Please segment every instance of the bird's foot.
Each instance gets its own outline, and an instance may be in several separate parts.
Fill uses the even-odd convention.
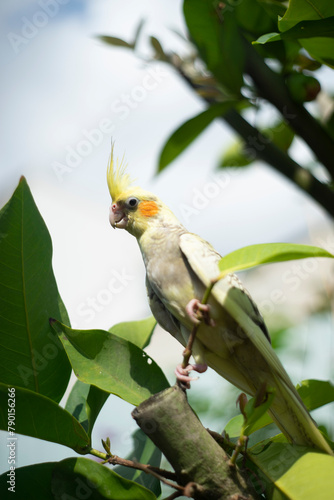
[[[186,307],[186,311],[189,317],[194,324],[199,324],[203,319],[206,324],[211,326],[215,326],[215,322],[210,316],[210,306],[207,304],[202,304],[199,300],[194,298],[188,303]]]
[[[190,364],[185,368],[183,368],[181,364],[180,364],[176,366],[175,372],[177,379],[177,381],[182,382],[187,389],[190,389],[190,382],[199,378],[197,377],[190,377],[189,374],[192,371],[197,371],[198,373],[202,373],[206,371],[208,367],[206,364]]]

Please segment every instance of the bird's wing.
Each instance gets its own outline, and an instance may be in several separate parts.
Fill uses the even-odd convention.
[[[268,336],[266,328],[257,307],[246,290],[245,290],[240,281],[235,275],[228,275],[216,283],[211,292],[213,296],[216,300],[240,326],[247,336],[262,355],[276,375],[289,386],[291,386],[290,379],[270,344],[264,335]],[[212,279],[216,279],[220,272],[218,267],[218,263],[221,257],[211,245],[195,234],[188,233],[182,235],[180,239],[180,246],[182,251],[194,272],[207,288],[210,284]]]
[[[221,258],[220,254],[207,242],[195,234],[187,233],[180,237],[180,246],[190,265],[195,273],[205,286],[209,285],[211,280],[217,278],[220,272],[218,265]],[[242,283],[235,274],[229,274],[216,285],[213,290],[218,289],[220,300],[226,294],[251,318],[254,323],[260,327],[262,331],[270,342],[269,334],[263,319],[256,305],[248,292],[244,287]]]
[[[163,328],[179,341],[182,344],[184,344],[184,340],[182,336],[180,325],[178,321],[174,315],[170,312],[154,290],[148,278],[146,276],[146,285],[148,298],[150,307],[153,314],[155,318],[159,324]]]
[[[237,278],[232,275],[232,277],[227,276],[216,283],[211,292],[214,299],[234,320],[244,333],[251,345],[255,347],[253,354],[255,359],[259,353],[266,366],[264,370],[265,380],[276,389],[276,396],[270,410],[271,415],[284,433],[293,442],[315,446],[330,454],[333,454],[328,444],[317,428],[270,343],[264,335],[266,331],[262,318],[256,306]],[[181,235],[180,246],[182,251],[193,271],[207,288],[210,284],[212,279],[218,278],[219,272],[218,264],[220,257],[210,244],[195,235],[189,233]],[[222,373],[228,371],[225,360],[219,361],[219,352],[215,353],[218,359],[213,361],[213,366],[217,371]],[[257,381],[256,386],[260,381],[258,375],[251,370],[248,374],[250,380]],[[236,385],[240,387],[246,386],[235,373]],[[233,370],[226,378],[233,380]],[[223,364],[223,371],[219,370]]]

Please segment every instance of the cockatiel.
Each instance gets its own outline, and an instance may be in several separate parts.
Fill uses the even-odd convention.
[[[207,306],[202,305],[200,301],[211,280],[219,275],[218,263],[221,257],[210,244],[194,234],[188,232],[164,203],[153,194],[132,185],[132,181],[121,162],[114,166],[112,151],[107,174],[108,185],[112,200],[110,211],[110,223],[115,228],[125,229],[137,239],[146,269],[146,285],[151,310],[158,323],[185,347],[191,331],[201,311],[210,318],[200,322],[193,348],[193,354],[196,364],[188,366],[186,370],[177,367],[177,377],[187,383],[192,379],[188,375],[191,370],[204,371],[208,365],[241,390],[253,396],[264,384],[275,389],[275,396],[269,412],[273,419],[291,443],[315,447],[329,454],[333,452],[313,421],[280,361],[271,346],[268,331],[256,306],[236,275],[228,275],[214,285]]]

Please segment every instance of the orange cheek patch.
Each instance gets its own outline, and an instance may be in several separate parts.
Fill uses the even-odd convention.
[[[159,210],[158,205],[153,201],[142,201],[139,205],[138,207],[140,212],[142,216],[149,217],[153,216],[157,214]]]

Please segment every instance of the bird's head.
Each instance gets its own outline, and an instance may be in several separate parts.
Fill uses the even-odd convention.
[[[111,151],[111,155],[108,167],[107,176],[108,185],[112,200],[109,218],[111,225],[115,228],[125,229],[138,238],[145,232],[147,228],[157,225],[162,216],[166,216],[169,212],[173,216],[167,207],[153,194],[133,185],[133,181],[127,172],[123,161],[116,160],[116,166],[113,157],[113,151]]]

